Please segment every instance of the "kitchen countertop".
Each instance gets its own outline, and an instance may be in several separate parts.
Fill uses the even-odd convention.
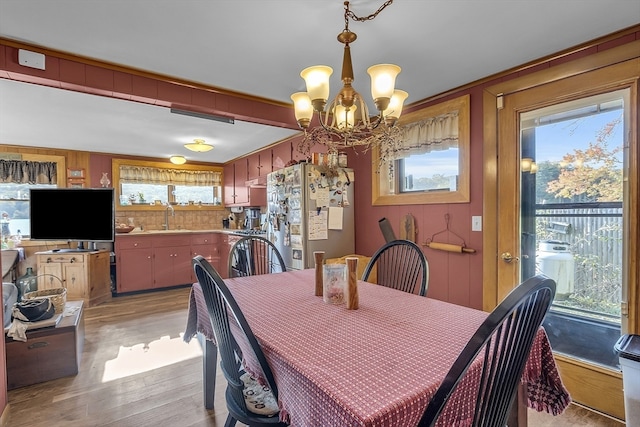
[[[201,230],[179,229],[169,230],[146,230],[142,231],[138,230],[134,230],[129,233],[116,233],[116,236],[123,237],[130,236],[153,235],[164,234],[168,235],[173,234],[186,234],[209,233],[214,233],[236,235],[244,236],[247,235],[254,235],[263,236],[267,233],[247,234],[243,233],[244,230],[240,229],[215,229]]]

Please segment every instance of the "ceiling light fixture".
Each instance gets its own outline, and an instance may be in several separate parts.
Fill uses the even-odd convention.
[[[376,107],[379,113],[377,117],[370,118],[368,108],[362,97],[351,85],[354,79],[350,50],[350,44],[356,40],[357,35],[349,30],[349,19],[361,22],[373,19],[394,0],[388,0],[374,13],[365,17],[357,17],[349,8],[349,1],[344,2],[345,10],[344,14],[345,28],[337,37],[339,42],[344,44],[344,50],[342,66],[342,77],[343,87],[330,104],[325,113],[325,108],[329,95],[329,78],[333,71],[330,67],[320,65],[304,69],[300,75],[305,80],[307,91],[295,93],[290,97],[294,102],[296,120],[305,133],[303,140],[298,144],[298,150],[305,154],[309,154],[311,146],[318,143],[325,144],[330,152],[337,152],[340,148],[363,146],[367,149],[375,145],[386,145],[386,153],[389,147],[396,147],[400,143],[401,133],[395,125],[401,114],[404,101],[408,97],[408,93],[401,90],[394,90],[395,80],[401,70],[399,66],[391,64],[380,64],[369,67],[367,71],[371,78],[371,93]],[[318,113],[318,119],[321,126],[309,130],[314,110]]]
[[[178,155],[174,155],[169,158],[170,162],[177,165],[181,165],[186,163],[186,159],[184,156]]]
[[[212,150],[214,147],[208,143],[207,145],[203,139],[194,139],[194,143],[190,143],[184,144],[184,147],[192,151],[199,152],[206,152]]]

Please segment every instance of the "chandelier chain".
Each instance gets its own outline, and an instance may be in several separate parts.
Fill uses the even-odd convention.
[[[384,4],[379,7],[377,11],[367,16],[359,17],[353,12],[349,9],[349,2],[345,0],[344,6],[345,4],[345,12],[344,16],[345,20],[345,29],[349,30],[348,29],[349,18],[355,21],[360,22],[364,22],[369,20],[373,20],[378,14],[388,6],[393,3],[393,0],[387,0]]]

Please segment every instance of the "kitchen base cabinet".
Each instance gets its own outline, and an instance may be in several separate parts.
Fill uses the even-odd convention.
[[[218,233],[204,233],[200,234],[195,234],[191,236],[191,258],[201,254],[220,274],[221,270],[221,252],[220,248],[222,236]],[[191,266],[191,278],[192,282],[198,281]]]
[[[153,236],[154,260],[154,288],[161,288],[192,283],[191,248],[191,238],[187,235],[182,236]]]
[[[241,235],[225,234],[222,237],[220,247],[221,251],[220,258],[220,267],[221,267],[218,271],[222,278],[228,278],[228,262],[230,251],[233,245],[243,237],[245,237]]]
[[[116,258],[117,292],[122,293],[165,288],[174,286],[191,284],[195,281],[192,264],[192,258],[199,253],[209,260],[216,269],[219,257],[218,247],[219,235],[215,233],[194,233],[172,234],[168,232],[167,234],[135,235],[116,236],[115,248]]]
[[[145,236],[140,237],[136,236],[128,236],[124,238],[116,236],[115,242],[116,264],[116,284],[118,293],[122,293],[152,289],[154,285],[153,272],[153,254],[152,241],[151,237]]]
[[[66,287],[67,293],[66,300],[83,300],[88,307],[92,306],[111,300],[110,251],[74,252],[61,252],[47,251],[36,253],[38,290]]]

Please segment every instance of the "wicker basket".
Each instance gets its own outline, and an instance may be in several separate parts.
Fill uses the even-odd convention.
[[[65,288],[52,288],[50,289],[45,289],[29,292],[24,295],[23,299],[43,298],[44,297],[49,298],[54,306],[56,315],[63,312],[65,307],[67,291]]]

